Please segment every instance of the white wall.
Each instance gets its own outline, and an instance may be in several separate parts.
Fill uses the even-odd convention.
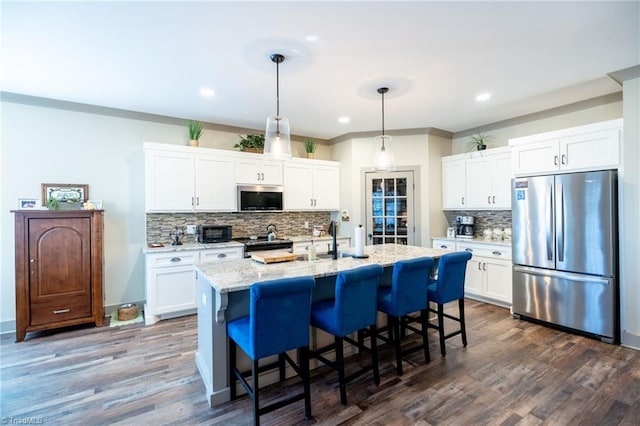
[[[640,256],[640,224],[638,220],[640,216],[640,169],[640,78],[624,81],[623,89],[624,131],[622,155],[621,183],[622,195],[621,201],[622,209],[620,229],[621,271],[621,312],[622,344],[640,349],[640,310],[638,306],[640,299],[640,264],[638,260]]]

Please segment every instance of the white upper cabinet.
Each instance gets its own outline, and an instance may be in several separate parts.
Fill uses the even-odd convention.
[[[195,159],[195,191],[196,197],[195,210],[200,211],[235,211],[237,207],[235,199],[235,187],[233,183],[234,167],[234,159],[230,157],[226,157],[217,155],[197,155]]]
[[[283,164],[279,161],[268,161],[257,158],[252,158],[237,158],[235,168],[236,173],[235,180],[236,184],[265,185],[283,185]],[[253,156],[254,154],[246,154]],[[260,157],[261,155],[256,155]]]
[[[145,199],[147,212],[182,212],[205,211],[232,211],[236,210],[234,175],[234,158],[221,151],[199,148],[181,147],[151,143],[145,143]]]
[[[443,209],[452,210],[480,209],[485,210],[510,210],[510,192],[511,164],[510,151],[509,147],[504,147],[450,156],[442,157]]]
[[[512,171],[515,176],[604,169],[618,167],[620,162],[620,144],[622,129],[622,118],[598,123],[551,132],[508,140],[512,154]]]
[[[339,168],[338,163],[318,160],[295,159],[285,165],[284,188],[284,210],[339,210],[340,201],[339,194]]]
[[[511,165],[510,148],[498,148],[496,149],[480,151],[486,153],[481,157],[473,158],[466,161],[466,187],[467,201],[465,207],[470,209],[495,210],[511,210],[510,193]]]
[[[442,187],[443,209],[462,209],[466,208],[466,154],[464,155],[456,155],[442,158]]]

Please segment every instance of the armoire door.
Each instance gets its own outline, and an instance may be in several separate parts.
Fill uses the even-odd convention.
[[[92,316],[91,277],[91,219],[87,217],[58,219],[50,218],[29,218],[29,240],[28,245],[29,263],[30,326],[59,321]]]

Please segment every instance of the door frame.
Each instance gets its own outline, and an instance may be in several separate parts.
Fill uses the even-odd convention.
[[[414,199],[414,246],[422,246],[422,241],[421,237],[422,233],[422,222],[423,218],[421,212],[421,185],[420,166],[414,165],[416,166],[398,166],[389,173],[398,172],[413,172],[414,187],[413,191]],[[366,194],[367,173],[375,173],[386,172],[369,167],[361,169],[360,177],[361,187],[361,199],[360,203],[361,209],[361,223],[366,223],[366,213],[367,211]],[[365,238],[365,245],[369,245],[368,238]]]

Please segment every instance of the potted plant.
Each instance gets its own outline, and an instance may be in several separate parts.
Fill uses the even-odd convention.
[[[477,133],[479,134],[473,135],[470,139],[469,144],[473,147],[474,147],[479,151],[484,150],[488,147],[486,143],[490,136],[482,132]]]
[[[239,135],[242,139],[234,147],[246,152],[262,153],[264,149],[264,144],[265,140],[264,135],[260,134],[249,134],[245,136]]]
[[[203,131],[202,123],[198,121],[190,121],[188,127],[189,131],[190,143],[191,146],[199,146],[199,139]]]
[[[314,158],[314,156],[317,146],[317,142],[315,139],[311,138],[307,138],[303,140],[304,146],[304,147],[307,154],[307,158],[311,158],[310,159]]]

